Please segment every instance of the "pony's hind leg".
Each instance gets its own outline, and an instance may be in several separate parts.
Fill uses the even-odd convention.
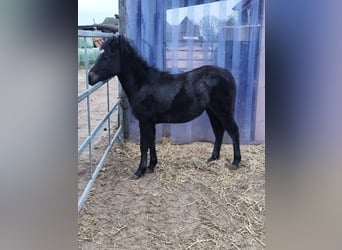
[[[223,122],[224,126],[231,138],[233,143],[234,157],[233,161],[230,168],[234,170],[238,168],[241,160],[240,146],[239,135],[239,129],[232,115],[228,115],[230,116],[224,118],[222,122]]]
[[[224,128],[221,122],[216,116],[210,109],[207,109],[206,111],[208,115],[210,121],[215,137],[215,141],[213,151],[211,157],[206,161],[208,162],[213,161],[219,159],[220,155],[220,153],[223,137],[224,132]]]

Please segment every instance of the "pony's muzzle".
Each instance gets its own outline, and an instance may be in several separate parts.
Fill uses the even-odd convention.
[[[99,76],[93,72],[91,70],[88,74],[88,81],[89,85],[93,85],[99,81]]]

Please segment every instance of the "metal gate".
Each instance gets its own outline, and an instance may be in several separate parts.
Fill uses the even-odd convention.
[[[78,183],[79,187],[78,210],[79,212],[96,178],[101,170],[108,155],[114,143],[123,140],[123,111],[121,103],[122,89],[120,84],[117,79],[117,84],[118,96],[114,103],[110,105],[110,85],[112,81],[100,82],[91,87],[88,85],[87,74],[90,67],[96,57],[97,48],[93,45],[93,37],[104,38],[112,37],[114,34],[95,31],[78,30],[79,64],[80,65],[79,72],[78,86],[79,90],[78,99],[78,133],[79,142],[78,145]],[[106,93],[106,107],[105,114],[96,120],[92,119],[94,113],[91,108],[91,97],[100,91]],[[103,143],[106,136],[109,144],[100,152],[96,144]],[[80,114],[80,105],[84,106],[82,117]],[[83,83],[80,78],[84,80],[83,90],[79,88]],[[87,125],[86,127],[80,119],[86,120]],[[82,182],[84,187],[80,187],[80,179],[84,180]],[[86,132],[82,137],[80,131]],[[82,162],[83,169],[79,170]],[[88,163],[87,169],[85,163]],[[96,157],[98,160],[94,161]]]

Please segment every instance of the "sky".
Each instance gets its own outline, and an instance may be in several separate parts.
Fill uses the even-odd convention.
[[[167,12],[167,21],[171,24],[179,24],[187,15],[193,21],[198,24],[201,18],[206,15],[215,15],[220,19],[220,13],[226,13],[236,14],[236,12],[232,11],[232,7],[240,0],[226,0],[228,1],[223,1],[200,5],[169,10]],[[78,25],[88,25],[94,23],[93,19],[95,19],[95,23],[102,23],[106,17],[112,17],[116,14],[119,14],[118,8],[118,4],[119,0],[78,0]],[[227,11],[219,11],[223,9]],[[223,18],[227,18],[225,15]]]
[[[87,25],[94,24],[93,18],[95,19],[95,23],[102,23],[105,18],[108,17],[114,17],[114,14],[119,14],[118,7],[118,0],[78,0],[78,25]]]
[[[236,11],[231,10],[240,0],[226,0],[228,1],[223,1],[204,4],[187,7],[179,8],[175,9],[167,10],[167,21],[169,24],[176,25],[180,23],[187,15],[194,23],[198,24],[203,17],[207,15],[211,15],[215,16],[219,19],[227,20],[227,16],[233,15],[235,16],[237,15]]]

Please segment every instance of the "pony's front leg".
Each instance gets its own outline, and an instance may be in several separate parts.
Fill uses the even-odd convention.
[[[150,147],[150,161],[149,165],[147,169],[147,172],[151,173],[153,172],[155,167],[157,163],[157,157],[155,145],[155,125],[153,125],[152,130],[153,128],[152,134],[153,132],[151,142],[149,149]]]
[[[147,167],[147,153],[149,148],[151,144],[151,141],[153,137],[153,125],[142,121],[139,121],[140,133],[140,144],[141,158],[139,166],[136,172],[135,173],[136,178],[140,178],[141,176],[145,174]]]

